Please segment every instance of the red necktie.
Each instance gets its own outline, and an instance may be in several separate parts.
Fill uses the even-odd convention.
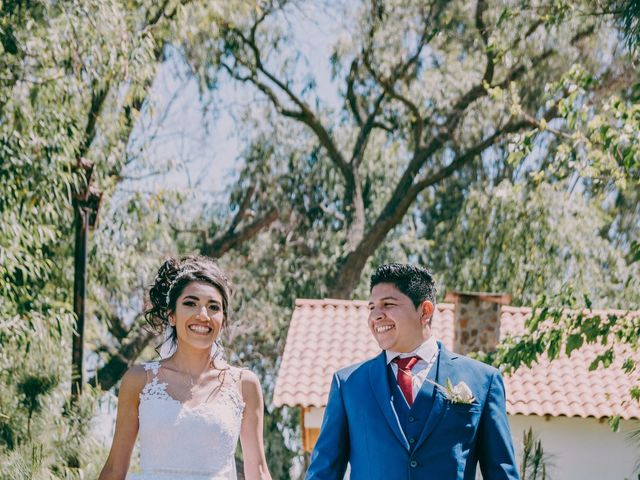
[[[411,370],[418,361],[420,357],[414,356],[403,358],[396,357],[393,361],[397,363],[398,369],[397,380],[400,388],[409,406],[411,407],[413,403],[413,396],[412,375]]]

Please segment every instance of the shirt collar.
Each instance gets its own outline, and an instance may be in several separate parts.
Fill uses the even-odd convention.
[[[385,351],[387,365],[390,363],[397,357],[405,358],[403,357],[418,356],[422,360],[429,363],[438,352],[438,345],[434,336],[430,336],[427,340],[417,347],[414,351],[407,353],[402,353],[389,350]]]

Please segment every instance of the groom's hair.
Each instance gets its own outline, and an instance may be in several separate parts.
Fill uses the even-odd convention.
[[[392,284],[405,295],[409,297],[416,308],[424,301],[429,300],[435,307],[436,288],[432,273],[427,269],[419,266],[408,264],[391,263],[379,266],[371,277],[370,286],[371,291],[375,285],[382,283],[388,283]]]

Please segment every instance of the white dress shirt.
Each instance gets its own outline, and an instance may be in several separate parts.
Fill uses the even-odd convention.
[[[395,377],[397,378],[398,372],[398,366],[393,360],[397,357],[404,358],[414,356],[420,357],[411,370],[412,374],[412,392],[414,401],[421,388],[430,370],[436,361],[439,349],[435,337],[431,337],[411,352],[407,353],[394,352],[389,350],[385,351],[386,357],[387,365],[391,364],[391,367]]]

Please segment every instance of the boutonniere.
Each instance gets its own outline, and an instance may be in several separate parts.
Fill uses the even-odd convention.
[[[426,379],[429,383],[442,390],[445,396],[451,403],[464,404],[471,404],[475,399],[471,390],[467,384],[463,380],[454,386],[449,378],[447,378],[445,387],[433,381]]]

